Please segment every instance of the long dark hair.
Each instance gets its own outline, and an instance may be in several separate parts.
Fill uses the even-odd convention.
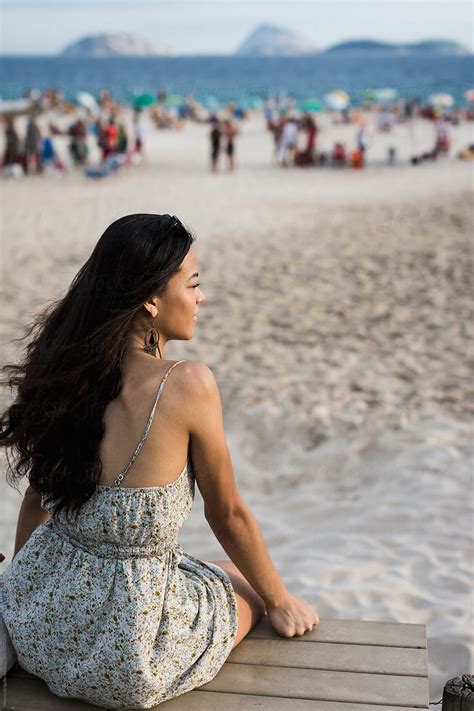
[[[74,278],[65,296],[53,302],[37,316],[20,341],[34,335],[25,348],[26,354],[21,364],[3,366],[2,371],[13,372],[2,384],[18,388],[16,399],[2,414],[0,422],[0,445],[13,451],[13,467],[7,452],[8,467],[7,480],[11,486],[27,475],[31,486],[47,500],[53,517],[64,508],[66,515],[76,513],[93,494],[100,479],[102,467],[98,454],[99,445],[104,433],[103,416],[106,405],[119,394],[122,382],[121,363],[132,319],[149,298],[162,295],[170,278],[177,272],[195,238],[175,216],[133,213],[116,220],[103,233],[88,259]]]

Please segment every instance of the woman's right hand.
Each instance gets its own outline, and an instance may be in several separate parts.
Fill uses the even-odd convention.
[[[289,594],[284,601],[277,605],[267,605],[267,612],[270,623],[275,630],[280,636],[285,637],[303,636],[306,631],[311,631],[315,625],[319,624],[319,618],[315,610],[304,600]]]

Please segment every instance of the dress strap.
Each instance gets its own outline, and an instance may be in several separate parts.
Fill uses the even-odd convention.
[[[173,364],[166,372],[161,382],[156,395],[154,404],[141,437],[129,463],[126,468],[119,473],[113,484],[114,487],[119,487],[122,481],[138,455],[148,434],[151,427],[157,404],[163,390],[166,381],[171,371],[179,364],[187,361],[181,360]]]

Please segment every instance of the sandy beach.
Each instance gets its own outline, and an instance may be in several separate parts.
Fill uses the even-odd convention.
[[[237,144],[237,172],[212,175],[208,169],[208,125],[188,124],[180,131],[157,131],[146,125],[145,161],[99,181],[88,180],[78,170],[63,177],[52,174],[2,181],[2,296],[1,323],[2,363],[16,362],[19,345],[11,342],[49,301],[61,297],[107,225],[121,215],[135,212],[176,213],[195,233],[201,285],[207,297],[193,341],[169,343],[165,357],[204,361],[213,371],[221,391],[227,436],[239,490],[258,521],[271,556],[289,590],[314,605],[320,617],[427,624],[431,700],[439,701],[446,680],[471,671],[474,657],[472,630],[472,391],[473,324],[472,313],[472,166],[453,157],[457,150],[474,141],[472,124],[453,127],[451,157],[413,167],[406,162],[415,148],[419,152],[433,148],[433,128],[426,120],[398,126],[390,136],[370,133],[369,158],[374,162],[362,171],[321,168],[279,168],[272,163],[272,140],[258,114],[242,124]],[[179,539],[185,551],[204,560],[227,557],[204,520],[201,496],[196,488],[194,510]],[[2,505],[1,550],[6,556],[0,571],[10,562],[21,496],[6,484],[3,473],[0,485]],[[355,126],[334,126],[322,120],[321,143],[355,135]],[[395,143],[400,166],[384,165],[387,148]],[[2,406],[7,405],[9,392],[2,392]],[[57,146],[65,154],[65,138]]]

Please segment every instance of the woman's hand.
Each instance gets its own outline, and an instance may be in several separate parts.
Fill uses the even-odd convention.
[[[304,600],[289,594],[284,601],[278,605],[267,606],[267,612],[270,623],[275,630],[280,636],[285,637],[303,636],[306,631],[311,631],[315,625],[319,624],[319,618],[315,610]]]

